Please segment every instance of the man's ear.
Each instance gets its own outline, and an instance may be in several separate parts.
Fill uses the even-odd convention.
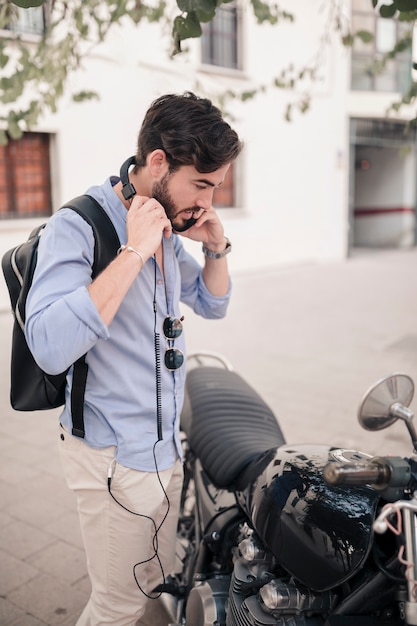
[[[156,149],[148,154],[147,160],[147,164],[152,177],[153,178],[158,179],[162,177],[168,171],[169,167],[165,152],[161,149]]]

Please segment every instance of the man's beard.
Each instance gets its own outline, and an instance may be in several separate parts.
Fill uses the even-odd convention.
[[[176,216],[183,211],[179,211],[168,190],[168,184],[169,174],[165,174],[161,180],[154,183],[152,190],[152,197],[156,199],[163,207],[167,216],[171,223],[173,228],[177,232],[183,232],[187,230],[195,224],[197,220],[196,218],[192,217],[186,220],[176,220]],[[188,209],[195,211],[199,210],[199,207],[195,207]]]

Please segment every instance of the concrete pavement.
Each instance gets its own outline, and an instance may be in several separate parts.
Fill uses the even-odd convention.
[[[417,382],[417,247],[411,250],[357,251],[348,261],[276,268],[234,277],[234,293],[228,317],[220,321],[203,321],[184,310],[189,352],[209,350],[224,354],[238,371],[257,389],[277,415],[287,440],[294,442],[320,442],[361,449],[372,454],[409,454],[411,449],[404,424],[397,424],[385,432],[371,433],[361,430],[356,419],[357,407],[366,389],[382,376],[397,371],[408,373]],[[0,314],[0,502],[0,626],[73,626],[87,600],[89,587],[74,498],[64,483],[56,448],[56,427],[59,411],[36,413],[16,413],[9,407],[9,355],[12,319],[8,311]],[[151,626],[167,626],[164,618],[154,610]]]

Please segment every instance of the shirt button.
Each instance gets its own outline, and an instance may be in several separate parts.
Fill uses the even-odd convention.
[[[162,279],[158,279],[157,282],[158,285],[162,285],[163,284],[163,280]]]

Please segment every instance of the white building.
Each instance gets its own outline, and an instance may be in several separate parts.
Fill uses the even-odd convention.
[[[83,64],[83,69],[70,77],[68,88],[56,114],[46,116],[26,139],[44,139],[43,170],[46,166],[53,210],[93,184],[100,183],[110,174],[117,174],[123,161],[133,154],[142,117],[152,100],[163,93],[190,91],[213,98],[227,90],[239,93],[270,84],[291,64],[300,69],[320,55],[317,81],[301,80],[292,91],[271,87],[243,103],[234,98],[226,106],[234,114],[231,121],[246,145],[234,171],[233,205],[219,210],[234,248],[229,258],[232,273],[285,264],[345,259],[353,246],[415,246],[416,237],[415,205],[416,174],[414,134],[404,135],[402,118],[387,117],[387,109],[412,74],[409,56],[393,61],[381,75],[372,76],[366,69],[372,56],[392,47],[398,34],[398,22],[379,19],[372,11],[372,0],[345,1],[344,18],[353,21],[354,30],[373,29],[376,36],[373,44],[355,43],[354,51],[342,45],[340,36],[331,25],[326,42],[322,43],[333,8],[331,0],[302,0],[286,3],[297,18],[294,23],[282,19],[277,25],[257,25],[249,0],[224,5],[228,19],[225,34],[216,40],[216,23],[210,25],[212,38],[187,40],[188,52],[170,59],[171,37],[160,25],[143,22],[136,28],[130,23],[115,27],[105,42],[93,50]],[[25,161],[12,162],[6,148],[0,148],[0,198],[7,198],[0,210],[0,253],[24,239],[33,227],[46,219],[38,214],[27,217],[25,212],[36,204],[30,180],[30,164],[38,150],[38,143]],[[295,109],[292,123],[284,120],[287,105],[303,98],[306,91],[311,95],[310,109],[303,115]],[[96,91],[101,99],[77,104],[70,100],[70,92],[82,90]],[[0,306],[7,307],[9,299],[2,283],[0,294]],[[187,243],[188,248],[200,256],[200,246]],[[400,110],[405,121],[411,113]]]

